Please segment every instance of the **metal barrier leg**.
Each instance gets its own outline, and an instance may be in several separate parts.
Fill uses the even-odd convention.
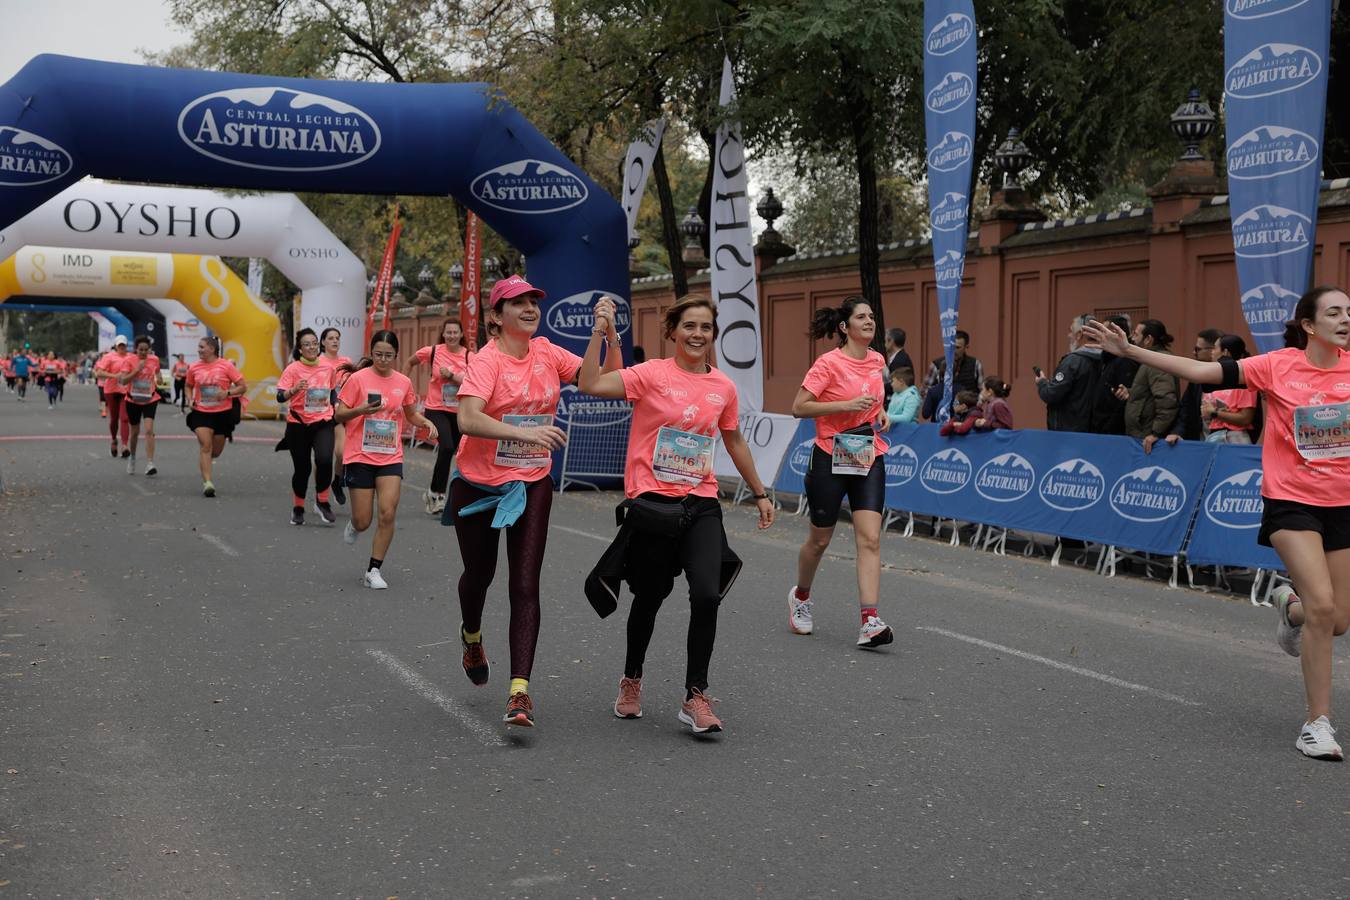
[[[915,521],[913,513],[909,512],[906,526],[902,534],[905,537],[911,537],[914,535]]]

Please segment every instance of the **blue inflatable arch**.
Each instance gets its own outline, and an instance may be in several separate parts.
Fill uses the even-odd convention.
[[[589,316],[575,315],[601,291],[629,301],[625,216],[621,208],[487,84],[383,84],[311,80],[128,65],[41,54],[0,87],[0,228],[6,227],[85,174],[118,180],[263,190],[344,193],[453,195],[527,256],[529,279],[548,293],[541,333],[579,352],[589,337]],[[625,347],[631,343],[628,316],[620,314]]]

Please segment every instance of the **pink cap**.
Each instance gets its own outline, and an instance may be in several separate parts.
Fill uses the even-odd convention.
[[[534,287],[519,275],[512,275],[495,283],[492,288],[490,294],[489,306],[496,307],[498,303],[510,298],[532,293],[541,300],[545,298],[545,293],[541,290]]]

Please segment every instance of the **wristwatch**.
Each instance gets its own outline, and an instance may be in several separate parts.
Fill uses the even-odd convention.
[[[762,500],[769,499],[768,493],[762,493],[760,494],[752,494],[752,499],[757,500]]]

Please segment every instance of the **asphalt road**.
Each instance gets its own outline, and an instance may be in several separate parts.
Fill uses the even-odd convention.
[[[156,479],[130,475],[109,454],[91,389],[74,387],[56,413],[0,392],[0,535],[0,897],[104,898],[1039,897],[1350,897],[1350,875],[1341,853],[1350,824],[1350,768],[1303,759],[1293,748],[1303,711],[1299,668],[1273,645],[1273,613],[1230,598],[886,535],[882,614],[898,635],[884,652],[858,651],[850,529],[842,526],[818,581],[815,636],[788,633],[785,602],[804,522],[789,515],[761,536],[748,506],[727,511],[729,538],[748,566],[722,610],[711,688],[727,730],[715,739],[694,738],[678,721],[687,616],[678,588],[663,610],[646,668],[643,719],[621,722],[610,713],[623,658],[623,615],[598,620],[581,595],[582,579],[611,536],[613,495],[570,493],[556,498],[546,561],[543,629],[532,684],[538,727],[508,733],[499,721],[505,698],[505,572],[498,573],[484,625],[494,681],[476,689],[460,669],[454,582],[461,567],[452,534],[420,511],[431,456],[420,451],[409,466],[399,531],[384,570],[392,589],[374,593],[358,585],[370,540],[345,548],[338,528],[289,527],[289,458],[272,452],[276,423],[247,423],[217,468],[218,499],[202,499],[191,440],[164,440]],[[1336,689],[1344,709],[1350,678],[1344,646],[1338,648]],[[161,416],[164,435],[190,439],[180,416]]]

